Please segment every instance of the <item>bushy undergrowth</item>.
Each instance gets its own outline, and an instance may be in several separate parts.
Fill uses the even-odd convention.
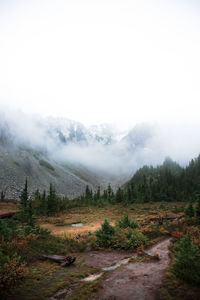
[[[127,250],[133,250],[139,247],[142,247],[148,244],[148,238],[143,234],[142,233],[135,230],[129,226],[126,226],[132,223],[131,222],[127,217],[123,217],[120,224],[122,224],[122,228],[120,228],[119,223],[114,227],[110,225],[107,219],[105,219],[105,220],[101,227],[102,228],[97,231],[96,232],[96,244],[101,247],[104,248],[120,249]],[[126,228],[129,227],[129,229]]]
[[[13,256],[7,256],[3,254],[1,248],[0,251],[0,296],[4,297],[4,291],[8,291],[12,288],[22,279],[28,274],[28,270],[26,264],[22,260],[20,256],[15,253]]]
[[[100,247],[104,247],[106,248],[108,247],[112,247],[113,243],[113,238],[115,234],[115,228],[109,224],[109,223],[107,219],[105,219],[105,220],[101,227],[102,228],[97,231],[96,230],[97,243]]]
[[[0,296],[4,296],[11,289],[18,284],[20,280],[27,276],[28,264],[41,258],[41,254],[45,253],[50,254],[61,254],[65,255],[70,252],[75,251],[82,251],[85,249],[87,241],[82,242],[78,240],[57,237],[51,235],[49,231],[38,226],[32,227],[29,225],[25,225],[13,220],[0,220]]]
[[[122,230],[118,232],[117,233],[114,237],[113,242],[112,248],[114,249],[131,250],[135,250],[139,247],[143,247],[142,248],[147,245],[148,245],[148,239],[145,235],[138,231],[129,229],[130,230]]]
[[[36,256],[32,253],[37,252],[37,257],[40,250],[38,246],[39,240],[49,236],[49,231],[42,229],[38,226],[34,227],[27,225],[26,226],[21,224],[17,221],[11,219],[9,220],[0,220],[0,291],[0,295],[2,296],[11,289],[23,278],[27,275],[27,262],[32,261]],[[37,242],[35,246],[33,246],[36,240]]]
[[[139,227],[138,223],[130,219],[126,213],[117,223],[117,226],[121,229],[131,228],[134,229],[139,228]]]
[[[16,232],[18,226],[16,221],[12,220],[13,219],[4,220],[0,219],[0,240],[8,240],[12,239],[12,238]]]
[[[180,279],[192,284],[199,285],[200,283],[200,255],[199,248],[195,245],[192,244],[191,238],[189,234],[186,236],[182,237],[179,241],[174,244],[174,251],[175,249],[174,256],[175,260],[172,266],[172,270],[175,275]]]

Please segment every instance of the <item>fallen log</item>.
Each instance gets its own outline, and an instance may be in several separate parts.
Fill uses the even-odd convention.
[[[6,213],[0,214],[0,219],[9,218],[13,217],[16,213],[17,212],[10,212]]]
[[[52,260],[57,262],[61,264],[60,265],[64,267],[64,266],[68,266],[75,262],[76,258],[77,257],[68,256],[52,255],[46,254],[42,254],[41,257],[44,258]]]

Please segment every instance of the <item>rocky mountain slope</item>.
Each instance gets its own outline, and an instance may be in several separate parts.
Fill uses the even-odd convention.
[[[57,192],[70,198],[81,195],[84,191],[87,184],[94,190],[100,185],[103,190],[109,182],[116,184],[121,181],[118,177],[106,172],[89,167],[85,164],[81,164],[77,159],[71,159],[64,150],[69,149],[69,153],[73,152],[72,146],[78,145],[79,152],[91,145],[100,145],[105,146],[114,143],[111,130],[105,126],[94,126],[89,129],[87,129],[80,123],[65,119],[49,118],[44,119],[38,118],[30,119],[25,115],[20,113],[10,116],[0,113],[0,190],[3,190],[8,198],[17,198],[24,184],[25,178],[28,177],[29,189],[33,193],[38,187],[41,190],[45,189],[48,190],[50,183],[54,184]]]
[[[137,152],[145,149],[147,142],[151,137],[151,129],[144,126],[137,126],[131,131],[126,134],[120,133],[113,127],[105,124],[86,128],[85,126],[78,122],[62,118],[43,118],[36,116],[29,116],[19,112],[6,113],[0,112],[0,191],[3,190],[10,199],[18,197],[27,176],[31,193],[37,189],[36,188],[48,190],[50,183],[54,184],[57,192],[70,198],[73,198],[82,194],[88,184],[94,191],[99,184],[103,190],[110,183],[114,188],[119,185],[123,184],[133,174],[133,170],[137,169],[137,160],[143,164],[142,158]]]
[[[50,182],[54,185],[58,193],[66,196],[72,198],[82,194],[85,189],[85,186],[88,185],[95,190],[102,182],[98,176],[80,165],[61,164],[49,158],[43,153],[23,148],[14,150],[0,146],[0,189],[6,192],[6,196],[10,198],[17,198],[24,184],[26,176],[28,179],[29,189],[32,193],[38,188],[41,190],[45,189],[48,190]]]

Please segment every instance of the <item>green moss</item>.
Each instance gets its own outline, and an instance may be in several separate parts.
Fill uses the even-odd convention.
[[[46,299],[52,296],[58,291],[64,288],[72,288],[79,284],[80,280],[90,275],[99,271],[99,269],[88,266],[83,264],[84,258],[84,254],[79,254],[79,256],[74,264],[66,268],[60,267],[57,263],[49,261],[38,261],[33,264],[29,267],[30,271],[29,276],[25,279],[23,283],[13,290],[10,299],[22,299],[27,300]]]
[[[73,290],[71,294],[64,299],[67,300],[86,300],[93,299],[94,297],[97,293],[102,287],[101,284],[101,280],[97,280],[89,283],[84,283],[79,286],[79,287],[74,290]]]

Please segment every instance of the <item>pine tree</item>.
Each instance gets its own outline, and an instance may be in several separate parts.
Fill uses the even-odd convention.
[[[20,218],[23,223],[27,223],[28,219],[28,186],[27,179],[26,177],[25,184],[23,191],[21,192],[20,199],[20,209],[19,214]]]
[[[86,201],[90,201],[93,197],[93,195],[92,190],[90,190],[88,185],[86,185],[85,193],[85,197]]]
[[[32,227],[34,227],[35,224],[33,216],[34,214],[34,210],[32,205],[32,201],[30,199],[28,202],[27,217],[27,224]]]
[[[132,198],[130,185],[128,185],[127,194],[127,200],[130,204],[132,202]]]
[[[93,204],[96,205],[102,204],[101,203],[100,199],[101,200],[100,190],[100,186],[98,186],[98,188],[96,192],[94,192],[93,197],[92,201],[93,199]]]
[[[40,204],[41,206],[40,205],[40,210],[42,215],[46,215],[47,213],[47,204],[46,191],[44,190],[42,195]]]
[[[117,203],[121,203],[123,200],[123,192],[120,187],[117,189],[117,191],[115,196],[115,200]]]
[[[107,189],[108,197],[110,198],[111,197],[112,189],[110,184],[109,184]]]
[[[113,191],[110,184],[109,183],[107,190],[107,197],[109,202],[111,202],[114,195]]]
[[[198,198],[198,201],[195,209],[195,213],[196,219],[198,224],[200,224],[200,195]]]
[[[181,238],[179,242],[177,242],[174,246],[175,250],[176,250],[174,254],[175,258],[175,262],[172,266],[172,270],[178,278],[179,278],[193,284],[197,284],[197,286],[200,282],[200,257],[199,250],[197,246],[192,244],[191,240],[190,235]]]
[[[104,200],[107,200],[108,197],[107,190],[104,190],[103,192],[103,196]]]
[[[28,197],[28,184],[27,179],[26,177],[25,184],[24,188],[20,196],[20,204],[23,205],[21,206],[25,208],[27,207]]]
[[[190,218],[194,217],[194,209],[192,203],[191,201],[185,211],[185,216]]]
[[[5,193],[2,191],[1,190],[1,195],[0,200],[1,202],[4,201],[5,197]]]
[[[36,211],[38,214],[41,214],[41,195],[38,189],[37,189],[34,194],[34,203]]]
[[[37,189],[34,194],[34,201],[37,202],[35,203],[40,202],[41,195],[40,194],[39,189]]]
[[[97,193],[97,198],[99,201],[100,197],[100,186],[98,186]]]
[[[55,189],[51,183],[50,185],[49,194],[47,198],[47,214],[50,215],[55,214],[57,211],[58,210],[56,192],[55,194]]]
[[[103,224],[101,225],[101,229],[97,230],[96,232],[97,242],[100,246],[104,247],[108,247],[112,244],[112,240],[113,236],[115,233],[115,228],[109,224],[108,220],[106,219],[105,219]]]

